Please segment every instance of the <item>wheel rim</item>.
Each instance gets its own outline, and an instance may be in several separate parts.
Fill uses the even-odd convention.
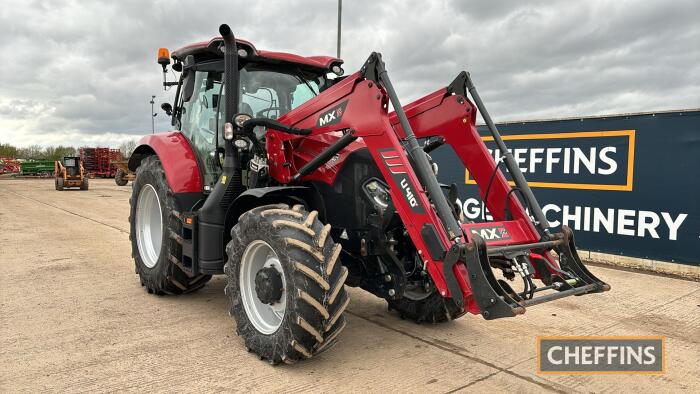
[[[284,272],[280,261],[277,255],[270,245],[261,240],[255,240],[246,247],[241,260],[239,283],[242,300],[246,314],[253,325],[258,331],[264,334],[272,334],[281,326],[286,310],[286,285]],[[256,276],[260,270],[267,267],[274,268],[281,275],[283,288],[280,299],[271,305],[263,303],[259,298],[255,288],[255,282]]]
[[[136,207],[136,235],[139,252],[144,265],[149,268],[153,268],[156,264],[159,258],[161,248],[163,231],[162,214],[160,202],[157,192],[151,184],[146,184],[140,189]]]

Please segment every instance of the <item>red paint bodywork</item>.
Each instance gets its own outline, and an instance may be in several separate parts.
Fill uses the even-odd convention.
[[[287,62],[319,69],[328,69],[334,64],[343,64],[342,60],[338,58],[326,56],[312,56],[306,57],[290,53],[270,51],[256,49],[254,45],[248,41],[240,39],[235,40],[239,47],[244,47],[249,49],[258,57],[266,60]],[[172,56],[174,59],[183,60],[187,55],[201,52],[209,48],[216,47],[223,42],[222,37],[216,37],[208,41],[204,41],[190,44],[173,51]]]
[[[203,184],[196,156],[195,155],[188,140],[179,131],[171,131],[156,134],[148,135],[140,139],[135,152],[145,148],[150,147],[161,158],[161,162],[164,169],[169,186],[174,193],[203,192]],[[162,158],[178,158],[174,160],[165,160]]]

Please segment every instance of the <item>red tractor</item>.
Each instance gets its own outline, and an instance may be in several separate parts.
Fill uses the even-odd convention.
[[[578,257],[570,228],[552,229],[486,110],[466,71],[448,85],[404,107],[400,104],[380,54],[373,52],[359,71],[343,78],[342,59],[320,56],[308,57],[256,49],[250,42],[235,39],[228,25],[220,26],[221,37],[183,47],[170,54],[164,49],[159,50],[159,63],[181,73],[178,81],[163,84],[177,87],[174,104],[162,104],[176,131],[145,136],[130,158],[129,168],[135,172],[130,217],[132,252],[141,284],[153,294],[183,294],[201,289],[212,275],[225,274],[230,310],[246,348],[271,363],[292,362],[311,357],[332,345],[345,325],[344,312],[350,300],[344,285],[360,287],[383,299],[403,317],[418,322],[445,322],[471,312],[489,320],[523,314],[526,307],[568,296],[602,292],[611,288],[588,271]],[[495,221],[480,223],[465,221],[456,200],[456,187],[439,184],[428,150],[452,149],[479,185],[482,198]],[[474,127],[478,108],[487,124],[516,186],[511,187]],[[515,289],[508,283],[519,277],[523,284]]]

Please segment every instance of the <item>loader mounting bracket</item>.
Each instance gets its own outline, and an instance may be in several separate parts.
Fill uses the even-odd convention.
[[[449,291],[454,303],[462,310],[464,309],[464,295],[454,273],[454,266],[461,258],[465,253],[465,246],[462,244],[453,244],[447,252],[443,261],[443,274]]]
[[[380,53],[372,52],[364,64],[361,69],[361,73],[364,78],[368,80],[374,81],[375,83],[379,83],[380,75],[382,72],[386,72],[386,69]]]
[[[489,266],[485,241],[476,234],[474,234],[470,243],[466,244],[454,244],[447,253],[443,262],[443,274],[453,302],[461,309],[464,310],[464,294],[461,289],[454,272],[454,266],[460,261],[464,262],[469,273],[469,282],[473,296],[484,318],[488,320],[505,317],[511,317],[523,313],[525,309],[509,296],[508,292],[502,289]]]
[[[457,94],[461,95],[465,97],[467,96],[467,81],[468,73],[465,71],[461,71],[458,75],[447,87],[447,92],[451,94]]]
[[[525,308],[517,304],[501,286],[495,277],[489,263],[485,241],[477,234],[473,234],[472,238],[472,242],[465,247],[464,261],[467,267],[469,283],[472,290],[474,298],[485,320],[490,320],[505,317],[512,317],[518,314],[524,313]]]

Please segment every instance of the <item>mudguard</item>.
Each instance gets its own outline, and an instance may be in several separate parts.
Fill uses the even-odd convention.
[[[137,147],[133,152],[127,165],[131,171],[135,171],[143,158],[154,154],[159,157],[166,175],[166,179],[173,193],[201,193],[203,189],[203,183],[196,156],[188,140],[180,132],[172,131],[145,136],[140,139]]]
[[[227,210],[225,229],[230,230],[237,221],[240,215],[257,206],[282,202],[290,202],[304,204],[314,203],[313,191],[309,187],[303,186],[275,186],[247,190],[237,197]],[[318,209],[317,206],[312,208]]]

